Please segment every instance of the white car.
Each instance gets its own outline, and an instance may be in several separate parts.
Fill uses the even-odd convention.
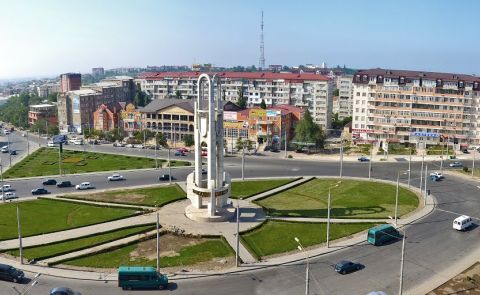
[[[125,180],[125,178],[121,175],[117,173],[112,174],[114,175],[108,176],[108,180],[111,181],[118,181]]]
[[[48,147],[55,147],[58,145],[53,142],[54,141],[49,141],[47,144]]]
[[[71,142],[75,145],[83,145],[83,140],[81,139],[76,139],[72,141]]]
[[[133,144],[128,144],[124,147],[131,148],[135,147],[134,146]]]
[[[81,190],[94,189],[94,186],[89,182],[83,182],[79,184],[74,187],[78,190]]]
[[[11,133],[9,130],[4,130],[4,134],[7,135]]]
[[[455,161],[457,162],[450,163],[449,166],[455,168],[461,167],[463,166],[461,162]]]
[[[438,178],[438,179],[442,179],[443,178],[443,174],[441,172],[435,171],[437,172],[432,172],[431,171],[430,176],[434,176]]]
[[[15,193],[16,192],[6,192],[2,195],[0,195],[0,200],[7,200],[14,199],[18,198]]]
[[[9,192],[13,190],[13,189],[10,184],[6,184],[4,185],[3,186],[3,192]],[[1,186],[0,188],[1,190]]]

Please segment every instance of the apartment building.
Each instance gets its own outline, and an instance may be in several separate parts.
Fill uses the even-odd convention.
[[[135,89],[135,85],[132,78],[127,76],[118,76],[109,78],[93,84],[83,86],[78,90],[70,91],[63,93],[58,96],[58,112],[59,128],[61,132],[75,132],[82,133],[82,128],[93,127],[93,113],[103,104],[112,104],[116,102],[132,102]]]
[[[480,77],[458,74],[396,70],[372,69],[357,72],[353,78],[353,109],[352,136],[357,142],[370,141],[381,144],[390,142],[413,143],[422,148],[428,145],[433,145],[445,142],[457,149],[471,145],[480,145],[480,117],[478,113],[480,109]]]
[[[79,73],[66,73],[60,75],[60,92],[64,92],[76,90],[79,90],[82,84],[81,79],[81,74]]]
[[[353,92],[353,83],[352,85],[353,76],[349,75],[342,76],[338,76],[336,80],[337,88],[339,92],[337,103],[337,111],[340,121],[347,117],[352,116],[352,112],[353,98],[352,100]]]
[[[97,110],[93,112],[93,128],[97,130],[104,131],[110,131],[116,128],[121,127],[121,113],[124,109],[126,103],[122,102],[116,102],[112,103],[106,104],[101,104],[97,109]]]
[[[46,120],[51,125],[56,125],[58,122],[57,113],[57,109],[55,105],[51,104],[39,104],[35,105],[30,105],[29,108],[28,117],[28,121],[29,125],[34,125],[37,121],[42,120]]]
[[[44,97],[45,99],[48,95],[60,92],[60,84],[56,83],[47,83],[36,87],[37,91],[39,97]]]
[[[332,94],[334,87],[334,81],[326,76],[312,73],[281,73],[259,72],[219,72],[211,74],[217,74],[221,80],[224,100],[237,102],[241,94],[247,99],[249,106],[259,106],[263,99],[267,106],[290,105],[308,108],[316,122],[325,129],[330,129],[332,109]],[[156,73],[145,73],[139,76],[136,81],[144,91],[154,99],[176,98],[191,99],[197,98],[197,82],[200,72],[158,72]]]

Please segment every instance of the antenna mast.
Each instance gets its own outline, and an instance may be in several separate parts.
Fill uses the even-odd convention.
[[[264,46],[264,28],[263,15],[263,11],[262,9],[261,20],[261,26],[260,45],[260,51],[259,66],[260,70],[265,69],[265,65]]]

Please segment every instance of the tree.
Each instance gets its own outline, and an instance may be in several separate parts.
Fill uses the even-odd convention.
[[[113,142],[119,141],[123,139],[123,132],[119,129],[117,128],[115,128],[110,131],[106,132],[105,137],[108,141]]]
[[[245,139],[243,140],[239,137],[238,136],[236,143],[236,149],[239,151],[243,150],[244,148],[248,150],[249,152],[252,148],[253,150],[253,142],[251,140]]]
[[[135,131],[133,135],[137,142],[142,142],[147,141],[155,136],[155,134],[153,131],[146,129],[142,131]]]
[[[57,102],[57,97],[58,93],[51,93],[47,96],[47,100],[51,102]]]
[[[178,90],[176,90],[175,95],[176,100],[177,99],[181,99],[182,97],[181,92]]]
[[[162,147],[166,147],[168,146],[167,141],[167,140],[164,135],[163,133],[157,133],[156,136],[157,145],[158,145]]]
[[[339,96],[339,89],[335,89],[333,92],[333,96]]]
[[[307,110],[304,115],[304,116],[298,123],[295,129],[295,140],[299,142],[304,143],[315,144],[316,147],[323,147],[325,135],[321,127],[314,122],[312,117],[309,111]]]
[[[148,98],[147,94],[143,91],[137,90],[134,97],[134,101],[135,106],[140,107],[141,107],[145,106],[148,102]]]
[[[264,99],[262,99],[260,106],[262,109],[266,109],[267,108],[266,103]]]
[[[242,86],[242,89],[238,90],[238,97],[239,97],[237,101],[238,106],[243,109],[246,109],[247,105],[247,98],[244,97],[243,88]]]
[[[183,141],[185,145],[185,146],[189,147],[193,145],[194,145],[194,140],[193,135],[189,134],[188,134],[184,136]]]

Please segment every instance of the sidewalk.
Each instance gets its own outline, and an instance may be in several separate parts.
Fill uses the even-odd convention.
[[[291,188],[300,185],[309,181],[315,178],[316,177],[302,177],[302,178],[284,185],[265,192],[256,195],[248,198],[245,198],[249,201],[253,201],[267,197],[273,195]]]

